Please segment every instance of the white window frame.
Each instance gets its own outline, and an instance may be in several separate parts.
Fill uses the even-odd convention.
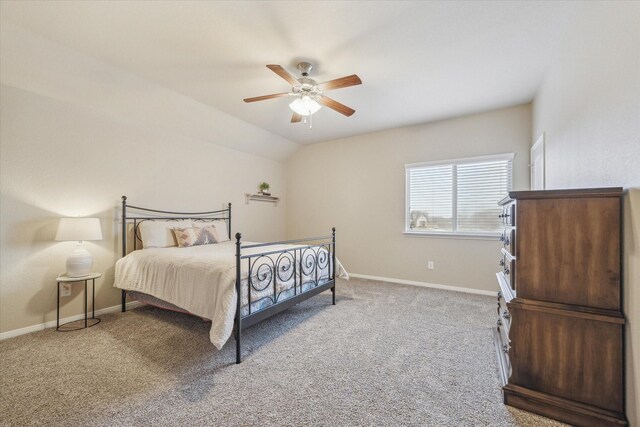
[[[443,165],[450,165],[454,166],[472,163],[478,163],[505,160],[512,162],[511,169],[511,174],[508,178],[508,191],[511,191],[513,183],[513,160],[515,157],[515,153],[503,153],[499,154],[481,156],[415,163],[405,164],[405,218],[404,235],[410,235],[432,237],[455,238],[496,240],[500,238],[501,232],[458,232],[416,231],[410,229],[409,224],[410,197],[409,172],[412,168]],[[457,224],[457,173],[453,175],[453,191],[452,209],[453,223]],[[497,205],[499,200],[495,200]]]

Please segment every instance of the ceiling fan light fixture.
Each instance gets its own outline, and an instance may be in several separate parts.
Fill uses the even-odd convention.
[[[315,114],[316,112],[320,110],[322,106],[315,100],[311,97],[307,95],[303,95],[299,97],[297,97],[289,105],[292,111],[302,116],[307,116]]]

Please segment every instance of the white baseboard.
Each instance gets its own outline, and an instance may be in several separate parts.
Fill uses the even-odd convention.
[[[349,277],[371,280],[388,282],[422,287],[433,288],[452,291],[491,296],[496,297],[497,291],[489,291],[470,288],[446,285],[414,281],[401,279],[373,276],[354,273],[349,273]]]
[[[0,340],[6,339],[33,332],[56,326],[56,320],[55,320],[22,328],[0,333]],[[114,306],[101,309],[95,311],[95,315],[97,316],[109,313],[117,312],[121,310],[121,305]],[[60,324],[84,319],[84,313],[60,319]],[[136,307],[142,305],[139,301],[133,301],[126,304],[127,309],[131,309]]]

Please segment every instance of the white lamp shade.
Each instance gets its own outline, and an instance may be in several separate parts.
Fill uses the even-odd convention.
[[[307,95],[302,96],[297,98],[289,104],[290,108],[296,113],[300,115],[305,116],[311,115],[317,112],[322,107],[319,103]]]
[[[74,241],[97,240],[102,240],[103,238],[99,218],[61,218],[59,224],[55,240],[58,241]]]

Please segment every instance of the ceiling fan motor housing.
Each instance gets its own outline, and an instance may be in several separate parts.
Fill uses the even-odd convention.
[[[307,62],[302,62],[298,64],[296,68],[300,71],[303,77],[307,77],[313,68],[313,65]]]

